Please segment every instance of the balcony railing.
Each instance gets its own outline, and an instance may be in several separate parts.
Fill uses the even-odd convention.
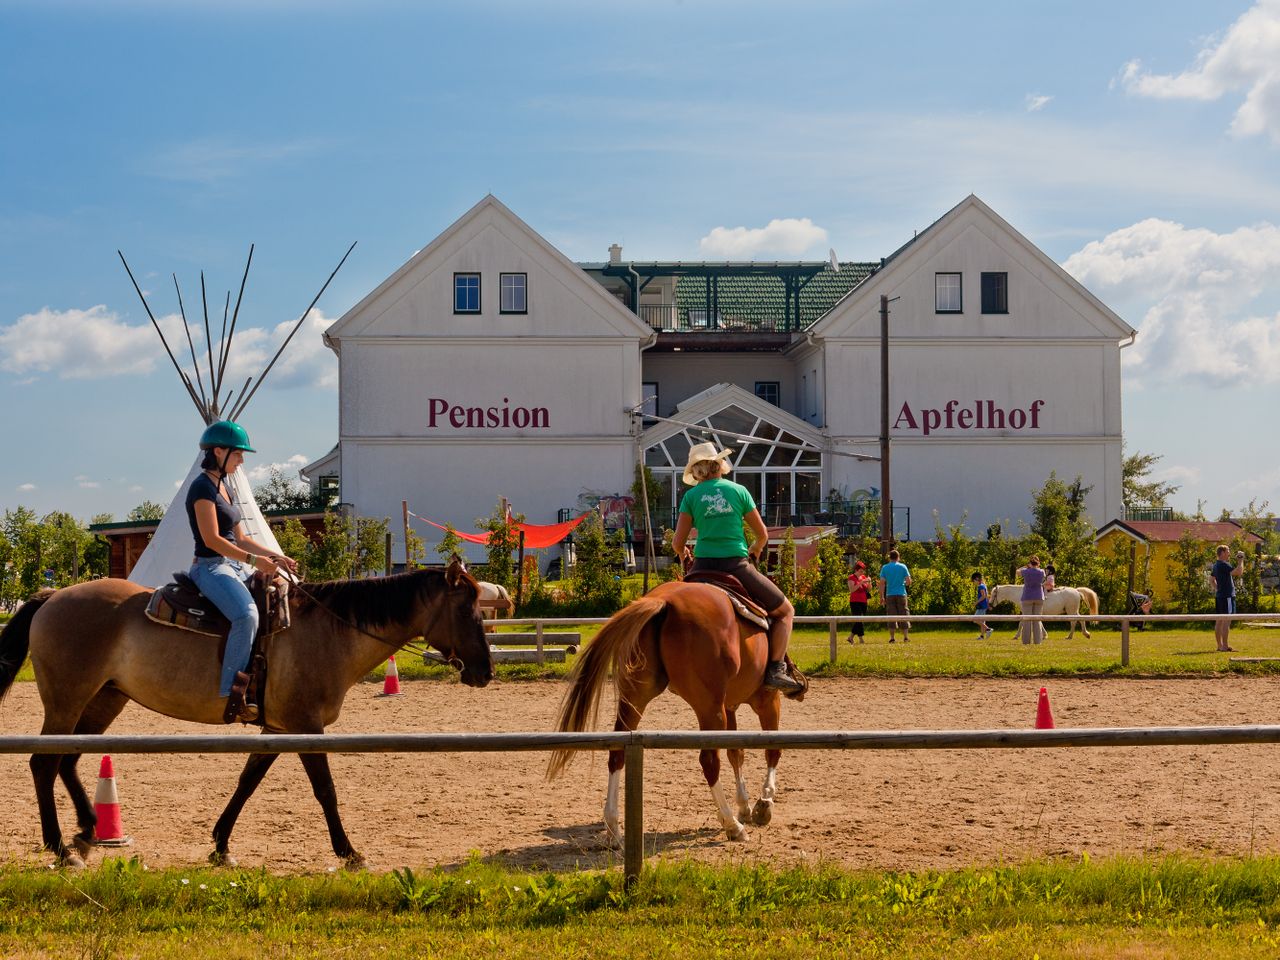
[[[648,325],[660,333],[786,333],[790,330],[786,317],[775,314],[771,311],[754,311],[743,313],[684,306],[676,303],[642,303],[639,307],[639,317]]]

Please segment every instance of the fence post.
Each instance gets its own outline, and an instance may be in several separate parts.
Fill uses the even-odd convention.
[[[838,625],[837,621],[833,619],[829,624],[829,656],[830,662],[834,665],[837,659],[838,645]]]
[[[1121,620],[1121,665],[1127,667],[1130,659],[1130,628],[1128,619]]]
[[[624,749],[625,781],[624,818],[624,883],[627,889],[633,888],[638,881],[643,863],[643,765],[644,749],[641,743],[629,742]]]
[[[540,618],[536,624],[535,630],[536,652],[536,657],[537,663],[540,667],[544,665],[544,649],[543,644],[544,640],[543,636],[544,624]]]

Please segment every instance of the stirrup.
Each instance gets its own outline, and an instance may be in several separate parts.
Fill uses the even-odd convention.
[[[249,723],[258,720],[259,710],[257,704],[245,703],[245,697],[250,679],[248,674],[238,670],[235,676],[223,715],[223,722],[229,724],[238,720],[243,723]]]
[[[804,685],[789,674],[786,669],[784,661],[771,661],[767,666],[762,683],[763,686],[788,692],[804,691]]]

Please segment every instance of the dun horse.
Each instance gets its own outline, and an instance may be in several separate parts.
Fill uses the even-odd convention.
[[[562,732],[582,732],[595,724],[602,690],[611,670],[618,700],[614,730],[635,731],[648,704],[668,687],[693,707],[701,730],[736,730],[736,709],[745,702],[757,713],[763,730],[778,730],[781,710],[779,691],[761,686],[768,655],[768,637],[764,629],[739,618],[725,592],[704,583],[665,583],[614,615],[580,656],[570,676],[557,727]],[[720,758],[717,750],[701,750],[699,759],[726,834],[733,841],[747,838],[744,820],[763,826],[771,820],[780,750],[765,750],[767,771],[759,799],[752,806],[742,770],[743,750],[727,751],[736,778],[736,811],[720,782]],[[608,762],[609,778],[604,811],[605,827],[612,842],[622,843],[617,805],[625,752],[611,750]],[[556,777],[573,757],[573,750],[558,750],[552,756],[548,775]]]
[[[0,636],[0,698],[9,690],[29,651],[44,711],[43,735],[102,734],[131,700],[159,713],[186,721],[220,724],[226,699],[217,697],[220,662],[218,639],[158,625],[143,614],[151,591],[125,580],[103,579],[38,594],[22,606]],[[421,570],[381,579],[308,584],[302,596],[293,593],[292,625],[265,641],[269,667],[264,700],[264,729],[273,733],[320,734],[337,719],[347,690],[399,648],[420,636],[460,669],[463,683],[483,688],[493,676],[492,659],[476,606],[477,582],[458,564],[444,570]],[[45,847],[67,866],[80,867],[95,837],[96,815],[75,770],[81,755],[33,755],[31,763]],[[364,866],[342,825],[326,753],[299,755],[326,821],[334,853],[350,867]],[[236,819],[278,755],[251,754],[235,791],[214,828],[212,863],[233,864],[227,848]],[[72,800],[79,828],[70,848],[63,842],[54,795],[54,781],[59,775]]]

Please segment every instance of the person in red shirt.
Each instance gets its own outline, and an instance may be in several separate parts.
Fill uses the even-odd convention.
[[[866,571],[866,564],[860,560],[855,562],[854,570],[848,578],[850,613],[856,617],[865,616],[872,582]],[[852,626],[848,642],[864,642],[864,623],[860,620],[855,620]]]

